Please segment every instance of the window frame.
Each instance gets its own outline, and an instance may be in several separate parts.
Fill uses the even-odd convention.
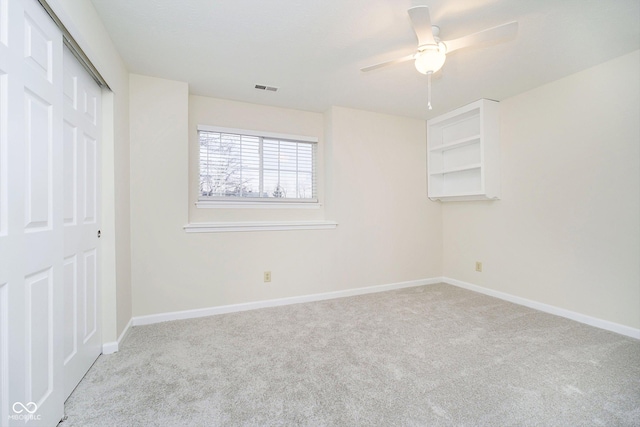
[[[297,198],[255,197],[221,196],[202,196],[199,186],[200,182],[200,153],[198,149],[198,161],[197,165],[198,173],[198,193],[196,203],[196,208],[229,208],[233,209],[240,208],[295,208],[316,209],[321,207],[318,191],[319,171],[318,164],[319,138],[305,135],[295,135],[272,132],[204,125],[197,125],[197,139],[199,144],[200,138],[199,131],[233,134],[243,136],[256,137],[264,139],[274,139],[292,142],[308,143],[313,144],[312,171],[312,181],[315,192],[314,197],[305,199]],[[262,161],[262,144],[260,157]],[[262,174],[262,166],[260,169]]]

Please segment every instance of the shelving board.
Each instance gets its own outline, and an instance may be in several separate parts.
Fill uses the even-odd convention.
[[[475,164],[460,166],[456,168],[452,168],[448,169],[442,171],[430,172],[430,175],[445,175],[456,172],[460,172],[469,170],[480,169],[482,167],[480,163],[476,164]]]
[[[473,135],[473,136],[462,138],[442,145],[431,148],[430,149],[431,152],[439,152],[461,147],[479,142],[480,138],[480,135]]]
[[[464,200],[495,199],[499,197],[499,139],[498,135],[499,121],[499,104],[495,101],[482,99],[473,103],[428,121],[427,126],[428,195],[431,199],[444,201],[455,200]]]

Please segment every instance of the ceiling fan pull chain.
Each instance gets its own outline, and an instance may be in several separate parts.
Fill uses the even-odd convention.
[[[431,80],[432,72],[428,72],[427,74],[428,82],[428,109],[431,110],[432,110],[431,99]]]

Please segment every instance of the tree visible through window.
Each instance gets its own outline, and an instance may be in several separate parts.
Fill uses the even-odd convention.
[[[312,142],[203,130],[198,130],[200,150],[200,199],[233,198],[245,198],[279,200],[316,201],[316,143]]]

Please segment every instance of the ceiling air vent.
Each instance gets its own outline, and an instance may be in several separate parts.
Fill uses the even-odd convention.
[[[264,90],[275,92],[279,89],[277,87],[262,85],[256,84],[255,87],[255,89]]]

